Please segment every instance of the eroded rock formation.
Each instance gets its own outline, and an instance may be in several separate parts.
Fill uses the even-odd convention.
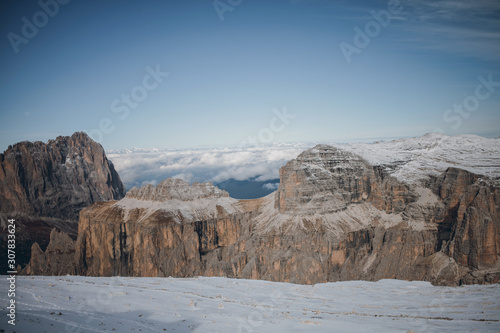
[[[112,164],[106,157],[102,146],[91,139],[84,132],[78,132],[69,137],[60,137],[47,143],[27,141],[15,144],[0,155],[0,209],[3,213],[14,212],[22,212],[31,216],[43,216],[77,221],[79,210],[99,201],[122,199],[125,193],[124,187]]]
[[[355,154],[330,146],[320,145],[307,151],[281,168],[279,190],[265,197],[253,200],[235,200],[209,183],[189,185],[181,180],[166,180],[155,188],[150,186],[132,190],[121,201],[97,203],[81,211],[78,236],[74,257],[77,274],[104,276],[118,275],[186,277],[200,275],[272,280],[309,284],[329,281],[390,278],[430,281],[435,284],[456,285],[463,283],[498,283],[500,276],[500,241],[499,188],[498,181],[456,168],[449,168],[439,176],[428,177],[424,182],[410,184],[399,181],[379,166],[373,166]],[[37,254],[30,264],[32,273],[37,273]]]
[[[107,159],[103,148],[81,131],[70,136],[62,137],[46,142],[21,142],[9,147],[0,157],[0,216],[1,222],[0,235],[2,247],[6,246],[6,221],[12,218],[16,220],[17,241],[16,248],[18,265],[26,265],[29,259],[32,244],[36,242],[41,249],[45,249],[49,243],[51,231],[54,227],[65,232],[76,239],[78,227],[79,210],[99,201],[122,199],[125,194],[125,189],[112,163]],[[1,260],[0,269],[5,272],[6,260]]]
[[[54,228],[50,235],[50,243],[44,253],[38,244],[39,243],[34,243],[31,249],[31,264],[26,267],[25,273],[29,275],[33,274],[42,275],[54,275],[73,274],[76,272],[75,253],[75,241],[69,237],[69,235]]]

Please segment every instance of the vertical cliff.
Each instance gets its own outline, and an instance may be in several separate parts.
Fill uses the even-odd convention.
[[[500,245],[500,202],[499,187],[497,181],[484,179],[478,175],[462,170],[450,167],[443,175],[436,180],[436,191],[447,206],[447,213],[443,221],[438,238],[442,241],[441,250],[452,258],[459,264],[474,271],[485,270],[499,265]],[[481,281],[482,277],[472,275],[467,278],[467,282],[474,282]]]
[[[132,189],[121,201],[97,203],[81,211],[78,238],[75,248],[75,265],[78,274],[103,276],[120,275],[145,276],[222,276],[312,284],[320,282],[363,279],[372,280],[387,278],[430,281],[435,284],[456,285],[463,283],[492,283],[500,280],[499,203],[499,186],[497,180],[456,168],[448,168],[440,174],[415,183],[406,183],[394,177],[383,167],[371,164],[354,153],[326,145],[319,145],[307,151],[281,168],[279,189],[266,197],[254,200],[235,200],[209,183],[190,185],[180,180],[167,179],[155,187],[150,185]],[[37,261],[30,264],[36,274]]]
[[[0,231],[2,247],[6,245],[6,220],[12,218],[16,220],[17,247],[17,261],[22,267],[29,261],[32,244],[37,243],[40,249],[45,249],[49,243],[51,230],[55,228],[65,232],[75,239],[77,234],[79,213],[81,209],[99,201],[114,200],[121,199],[125,194],[125,189],[112,163],[107,159],[103,148],[81,131],[70,136],[59,137],[46,143],[40,142],[21,142],[9,147],[0,157],[0,217],[3,225]],[[6,259],[0,263],[0,270],[5,271]]]
[[[60,137],[47,143],[39,142],[22,142],[9,147],[0,157],[0,209],[3,213],[16,212],[22,212],[30,216],[49,217],[77,221],[79,210],[95,202],[121,199],[125,194],[125,189],[113,165],[106,157],[104,150],[101,145],[95,142],[82,132],[78,132],[69,137]]]

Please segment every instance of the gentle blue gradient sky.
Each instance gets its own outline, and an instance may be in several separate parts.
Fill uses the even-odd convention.
[[[103,135],[102,144],[106,150],[135,147],[179,148],[212,145],[238,144],[269,126],[275,108],[280,110],[284,107],[296,116],[284,130],[274,135],[274,141],[324,141],[376,137],[415,136],[436,130],[451,134],[469,133],[492,137],[500,136],[500,86],[466,118],[457,112],[448,115],[461,118],[461,124],[443,121],[444,112],[474,93],[480,76],[500,82],[500,1],[400,1],[404,11],[396,16],[348,64],[339,45],[344,42],[354,45],[355,27],[365,28],[365,24],[373,20],[369,12],[387,9],[388,1],[275,0],[271,1],[244,0],[220,20],[211,0],[197,1],[75,1],[60,6],[59,11],[27,44],[20,44],[17,55],[8,39],[8,33],[22,34],[23,16],[32,22],[34,14],[41,10],[36,1],[4,0],[0,6],[2,41],[0,45],[0,152],[10,144],[24,140],[46,140],[78,131],[91,131],[98,128],[102,119],[109,119],[115,128],[111,133]],[[143,83],[147,65],[171,73],[124,119],[112,111],[111,102]]]

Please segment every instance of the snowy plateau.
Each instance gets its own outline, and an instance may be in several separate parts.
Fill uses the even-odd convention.
[[[484,175],[493,178],[500,176],[500,139],[491,139],[473,135],[464,135],[450,136],[439,133],[429,133],[421,137],[394,140],[389,142],[376,142],[371,144],[355,143],[339,147],[359,155],[373,165],[385,166],[385,170],[402,182],[413,183],[424,179],[429,175],[436,176],[449,167],[457,167],[480,175]]]
[[[16,300],[17,307],[16,326],[7,325],[7,318],[3,318],[0,324],[0,331],[24,333],[48,332],[263,332],[500,332],[500,285],[473,285],[457,287],[436,287],[427,282],[411,282],[395,280],[381,280],[377,282],[355,281],[302,285],[254,280],[232,279],[220,277],[174,278],[94,277],[68,276],[58,277],[18,277]],[[0,281],[1,290],[8,290],[6,275]],[[7,294],[0,295],[3,312],[7,303]]]

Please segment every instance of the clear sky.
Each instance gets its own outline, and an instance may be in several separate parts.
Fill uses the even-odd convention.
[[[253,137],[259,142],[329,141],[377,137],[418,136],[435,130],[450,134],[470,133],[491,137],[500,136],[500,1],[450,1],[412,0],[395,4],[391,1],[257,0],[100,1],[54,0],[29,1],[4,0],[0,5],[1,24],[0,63],[0,152],[10,144],[24,140],[45,140],[86,130],[108,150],[137,147],[177,148],[239,144]],[[283,112],[294,116],[283,121]]]

